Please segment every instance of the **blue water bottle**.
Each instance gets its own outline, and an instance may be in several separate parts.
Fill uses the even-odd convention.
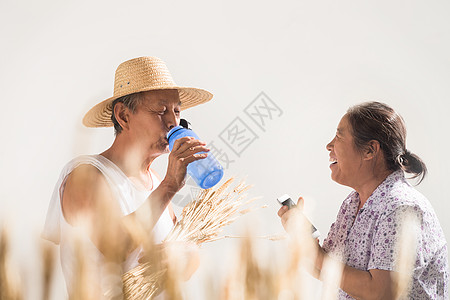
[[[223,168],[219,162],[215,158],[212,153],[208,153],[207,157],[190,163],[187,167],[187,172],[201,188],[206,189],[210,188],[217,184],[221,180],[223,176]],[[177,139],[188,136],[198,139],[200,138],[189,128],[189,123],[184,119],[180,119],[180,126],[177,126],[171,129],[167,135],[169,146],[170,152],[173,148],[174,143]]]

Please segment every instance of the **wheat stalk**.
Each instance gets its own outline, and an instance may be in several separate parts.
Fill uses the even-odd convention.
[[[395,299],[408,299],[408,295],[412,280],[412,274],[413,274],[416,257],[416,251],[418,243],[418,237],[420,230],[420,223],[418,217],[413,213],[407,211],[401,220],[402,224],[400,228],[399,240],[397,241],[396,248],[398,255],[396,259],[396,272],[393,273],[394,287],[394,293]]]
[[[245,192],[249,190],[252,186],[246,184],[242,181],[229,191],[235,178],[230,178],[218,188],[215,190],[211,189],[203,190],[197,194],[196,199],[183,208],[180,218],[166,238],[163,242],[191,242],[198,245],[206,242],[210,242],[218,239],[218,235],[224,227],[232,223],[238,216],[243,215],[251,211],[251,209],[242,209],[257,198],[244,201],[247,196]],[[136,299],[150,299],[156,295],[163,285],[169,290],[168,296],[172,298],[176,298],[178,294],[174,283],[174,272],[167,272],[168,267],[156,268],[152,262],[146,262],[129,271],[122,276],[124,287],[124,293],[125,299],[133,300]]]
[[[41,240],[40,244],[41,246],[42,270],[42,299],[45,300],[50,299],[51,285],[54,271],[55,259],[54,246],[45,241]]]
[[[187,205],[182,211],[180,219],[166,238],[165,242],[176,241],[185,241],[199,244],[213,240],[220,232],[223,227],[232,223],[238,215],[248,213],[250,209],[240,209],[249,202],[242,201],[247,197],[243,193],[252,187],[241,182],[230,192],[227,190],[235,179],[231,178],[216,190],[203,190],[194,201]]]
[[[6,229],[3,225],[0,232],[0,300],[19,300],[23,299],[21,292],[19,278],[17,272],[12,267],[10,262],[9,251],[9,237]]]

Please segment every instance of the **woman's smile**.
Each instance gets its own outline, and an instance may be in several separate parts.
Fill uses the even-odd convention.
[[[330,168],[338,163],[337,159],[330,156],[329,161],[331,164],[330,163]]]

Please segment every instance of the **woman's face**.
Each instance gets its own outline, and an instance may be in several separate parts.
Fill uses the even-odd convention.
[[[346,115],[344,115],[341,120],[338,126],[335,137],[333,139],[326,147],[329,152],[330,150],[330,160],[331,178],[338,183],[346,186],[355,187],[358,181],[358,176],[360,176],[360,170],[363,162],[362,157],[362,153],[355,147],[352,133],[352,129],[349,123]]]

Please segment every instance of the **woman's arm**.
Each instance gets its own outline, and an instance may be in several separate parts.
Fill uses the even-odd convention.
[[[355,299],[394,299],[393,286],[392,271],[374,269],[366,271],[357,269],[344,264],[342,264],[342,275],[341,282],[339,287]],[[315,266],[315,274],[313,274],[316,278],[320,279],[320,274],[322,270],[323,261],[326,259],[331,259],[321,246],[317,244],[317,254]]]
[[[366,271],[361,270],[342,264],[342,269],[343,271],[340,286],[338,286],[348,294],[357,299],[394,299],[392,279],[392,271],[374,269]],[[299,209],[288,209],[285,205],[279,210],[278,214],[281,218],[282,223],[285,229],[289,233],[297,232],[293,226],[304,223],[305,219],[300,212]],[[331,259],[321,246],[311,237],[311,244],[315,249],[316,254],[315,269],[310,273],[319,280],[325,258],[326,259]]]
[[[345,265],[342,276],[341,285],[341,289],[356,299],[394,299],[394,295],[392,287],[392,271],[372,269],[373,270],[365,271],[359,270]]]

